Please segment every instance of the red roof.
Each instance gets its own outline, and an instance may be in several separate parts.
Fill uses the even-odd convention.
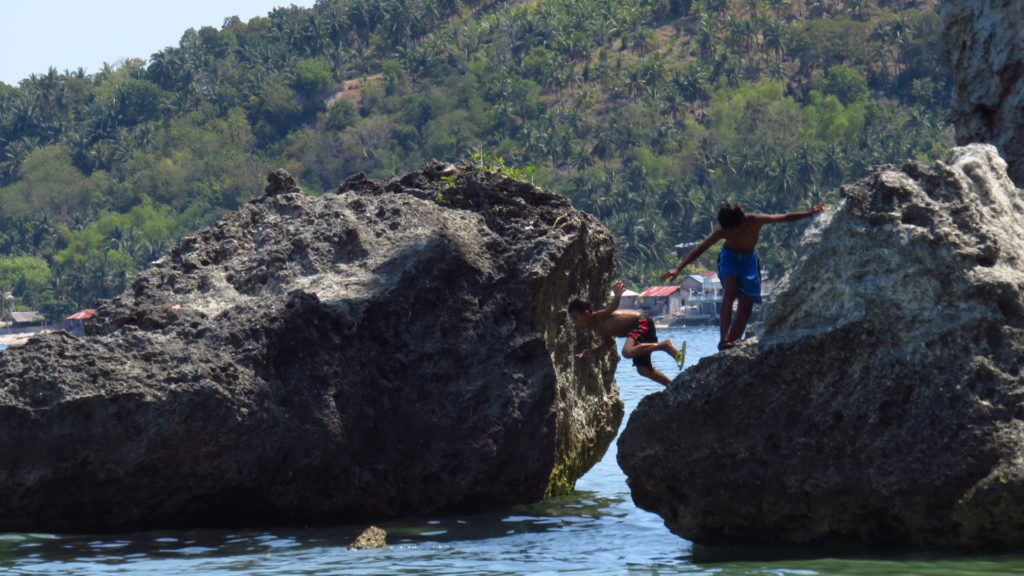
[[[677,285],[672,286],[655,286],[647,288],[640,296],[645,298],[650,297],[666,297],[682,289]]]
[[[83,320],[91,318],[97,311],[94,309],[84,309],[66,318],[69,320]]]

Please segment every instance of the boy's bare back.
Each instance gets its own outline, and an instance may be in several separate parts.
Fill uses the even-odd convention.
[[[758,214],[748,214],[742,223],[737,228],[721,228],[717,231],[721,238],[725,240],[724,247],[734,252],[741,253],[750,253],[755,250],[759,237],[760,232],[766,221],[761,218],[768,215]]]
[[[640,314],[637,310],[617,310],[606,316],[594,318],[594,322],[592,327],[595,332],[601,336],[608,337],[627,337],[629,333],[635,326]]]

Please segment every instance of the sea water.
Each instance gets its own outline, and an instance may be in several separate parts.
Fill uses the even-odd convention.
[[[633,506],[625,478],[616,463],[614,442],[603,460],[578,482],[576,494],[535,505],[510,507],[479,514],[404,519],[380,524],[389,534],[386,549],[351,551],[346,548],[365,526],[308,527],[282,527],[270,529],[155,532],[114,535],[0,534],[0,575],[139,575],[146,574],[258,576],[303,575],[546,575],[564,574],[661,576],[674,575],[766,576],[867,575],[995,575],[1024,574],[1024,554],[973,555],[936,551],[883,551],[837,552],[791,549],[704,549],[668,532],[660,518]],[[662,329],[658,335],[688,342],[687,366],[716,351],[717,328]],[[628,360],[621,361],[616,375],[628,415],[643,396],[659,391],[662,386],[638,376]],[[654,356],[655,366],[674,377],[675,361],[660,352]]]

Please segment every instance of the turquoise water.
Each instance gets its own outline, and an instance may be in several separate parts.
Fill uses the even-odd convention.
[[[677,575],[809,576],[910,575],[995,575],[1024,574],[1024,554],[972,556],[934,552],[898,552],[845,554],[791,550],[706,550],[670,534],[659,517],[633,507],[622,472],[616,464],[614,443],[605,458],[577,484],[578,493],[555,501],[473,515],[412,519],[380,524],[389,534],[388,549],[352,551],[345,549],[365,525],[323,528],[285,527],[255,530],[163,532],[117,535],[0,534],[0,575],[119,575],[150,574],[251,576],[308,575],[533,575],[571,574],[660,576]],[[688,340],[688,365],[716,351],[717,328],[686,328],[660,331],[660,336]],[[637,376],[628,361],[620,363],[618,378],[628,414],[643,396],[661,389],[659,385]],[[676,373],[674,362],[665,354],[655,355],[655,366],[671,375]]]

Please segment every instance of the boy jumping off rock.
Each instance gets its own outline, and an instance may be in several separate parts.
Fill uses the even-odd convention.
[[[721,306],[719,351],[732,347],[743,335],[754,304],[761,302],[760,287],[761,281],[759,260],[755,249],[761,229],[765,224],[798,221],[826,210],[826,205],[816,205],[809,211],[784,214],[745,214],[737,204],[726,203],[720,209],[718,215],[720,227],[686,255],[675,268],[669,270],[661,276],[661,281],[674,280],[682,270],[720,240],[726,240],[719,257],[718,274],[723,287],[723,300]],[[739,299],[735,318],[733,318],[733,302]]]
[[[578,328],[592,330],[602,337],[602,342],[597,346],[575,355],[579,360],[609,350],[615,346],[615,337],[626,337],[622,351],[622,356],[631,359],[639,374],[665,386],[671,383],[671,379],[666,375],[652,366],[651,354],[656,351],[664,351],[673,357],[681,369],[682,356],[671,340],[658,341],[654,321],[650,316],[635,310],[617,310],[622,294],[625,290],[625,284],[619,280],[613,287],[614,300],[605,308],[594,312],[590,303],[579,298],[569,304],[568,313]]]

